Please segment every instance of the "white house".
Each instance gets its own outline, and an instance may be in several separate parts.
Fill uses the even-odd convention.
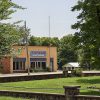
[[[71,62],[69,63],[68,63],[63,66],[64,70],[68,70],[69,71],[74,70],[80,67],[78,62]]]

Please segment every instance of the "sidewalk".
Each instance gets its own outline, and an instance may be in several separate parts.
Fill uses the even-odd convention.
[[[35,72],[31,73],[30,72],[30,76],[37,75],[44,75],[57,74],[62,74],[64,72],[60,71],[56,71],[58,72],[37,72],[33,73]],[[28,73],[13,73],[11,74],[0,74],[0,77],[7,77],[20,76],[28,76]]]

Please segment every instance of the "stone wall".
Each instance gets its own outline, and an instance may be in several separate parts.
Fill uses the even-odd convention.
[[[54,94],[44,93],[40,93],[26,92],[22,92],[12,91],[8,91],[0,90],[0,96],[7,96],[16,97],[29,98],[33,98],[33,100],[35,99],[36,100],[100,100],[100,96],[86,95],[79,95],[80,93],[80,88],[79,90],[80,86],[64,86],[65,92],[65,94]]]
[[[100,100],[100,96],[90,95],[80,95],[80,86],[64,86],[65,92],[65,97],[66,99],[64,100]]]
[[[83,71],[82,74],[82,76],[100,76],[100,71]]]
[[[100,100],[100,96],[87,95],[78,95],[74,97],[76,100]]]
[[[6,96],[17,97],[28,98],[32,98],[36,100],[65,100],[65,95],[58,94],[54,94],[42,93],[37,93],[27,92],[23,92],[9,91],[0,91],[0,96]]]
[[[23,81],[36,80],[50,79],[59,78],[63,78],[65,76],[62,74],[45,74],[41,75],[33,75],[27,76],[29,75],[23,76],[10,76],[4,77],[0,77],[0,83],[7,82],[12,82]]]

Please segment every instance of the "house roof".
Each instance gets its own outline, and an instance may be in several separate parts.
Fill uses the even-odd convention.
[[[71,62],[66,64],[62,67],[80,67],[78,62]]]

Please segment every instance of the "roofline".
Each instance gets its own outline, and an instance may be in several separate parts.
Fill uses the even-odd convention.
[[[56,46],[27,46],[30,47],[49,47],[58,48]],[[20,46],[22,45],[13,45],[13,47],[23,47],[24,46],[25,48],[25,45]]]

